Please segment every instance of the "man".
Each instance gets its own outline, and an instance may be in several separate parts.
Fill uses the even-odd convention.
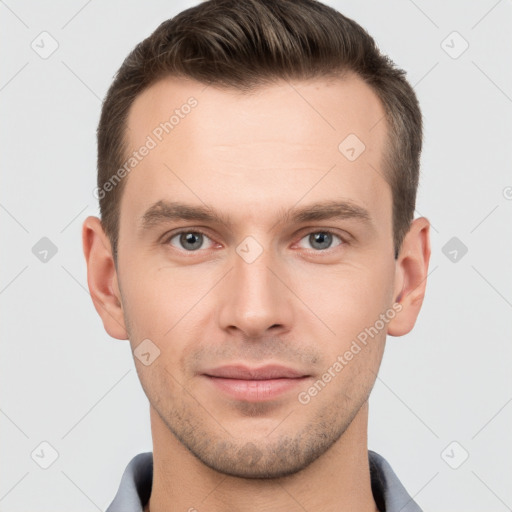
[[[401,337],[413,328],[424,297],[430,250],[428,219],[413,219],[422,139],[421,116],[417,100],[402,71],[380,54],[371,37],[356,23],[332,9],[311,0],[209,0],[163,23],[126,58],[106,96],[98,129],[98,190],[102,218],[87,217],[82,230],[90,293],[107,332],[114,338],[130,340],[138,375],[150,403],[153,451],[132,458],[108,512],[187,510],[192,511],[420,511],[384,458],[367,448],[368,400],[381,362],[387,334]]]

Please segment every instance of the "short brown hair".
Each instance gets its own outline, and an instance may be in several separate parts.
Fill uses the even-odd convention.
[[[354,72],[371,87],[380,99],[385,109],[385,121],[388,127],[384,175],[392,190],[393,204],[393,231],[395,258],[397,258],[404,237],[414,216],[422,139],[422,123],[421,112],[413,89],[406,79],[404,71],[396,67],[388,57],[380,53],[373,39],[360,25],[333,9],[315,0],[208,0],[184,11],[159,25],[153,33],[137,45],[124,61],[114,78],[104,101],[98,128],[98,190],[102,190],[126,159],[126,126],[129,110],[137,95],[165,76],[191,78],[205,84],[245,91],[283,79],[305,79],[342,76],[347,72]],[[112,244],[114,261],[117,261],[120,201],[125,179],[116,186],[99,196],[102,225]]]

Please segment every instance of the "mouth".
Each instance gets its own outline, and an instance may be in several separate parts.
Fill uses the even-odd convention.
[[[255,368],[238,365],[215,368],[201,373],[216,390],[237,400],[241,400],[255,402],[271,400],[293,390],[312,377],[312,376],[288,367],[276,365],[271,365]]]

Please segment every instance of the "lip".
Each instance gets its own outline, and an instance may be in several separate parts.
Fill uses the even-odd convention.
[[[279,365],[267,365],[253,368],[242,365],[229,365],[207,370],[202,372],[204,374],[208,376],[230,379],[253,380],[266,380],[286,378],[292,379],[306,376],[306,374],[291,368]]]
[[[291,368],[278,365],[270,365],[254,368],[241,365],[230,365],[204,371],[202,375],[218,390],[238,400],[257,402],[271,400],[292,390],[303,383],[312,376]]]

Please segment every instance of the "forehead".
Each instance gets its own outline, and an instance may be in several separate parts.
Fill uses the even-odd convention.
[[[378,143],[385,130],[384,111],[381,102],[370,86],[357,76],[349,73],[343,78],[315,79],[300,82],[280,81],[272,85],[259,86],[246,92],[231,88],[220,88],[203,84],[193,80],[169,77],[160,80],[137,96],[129,112],[127,123],[127,142],[134,146],[146,136],[155,131],[158,139],[159,126],[169,121],[172,126],[172,137],[166,137],[167,143],[172,144],[171,138],[190,135],[194,131],[213,143],[232,142],[247,142],[247,136],[254,137],[264,135],[276,142],[282,138],[293,143],[293,135],[300,142],[308,140],[312,143],[324,140],[326,145],[339,140],[347,133],[355,132],[371,150]],[[188,108],[191,102],[197,103],[196,107]],[[188,117],[188,122],[181,122]],[[326,133],[330,135],[325,141]],[[168,134],[164,129],[164,136]]]
[[[126,136],[129,155],[145,146],[150,148],[128,174],[120,210],[135,223],[150,206],[160,200],[176,200],[191,203],[213,205],[228,216],[244,215],[256,217],[263,221],[261,207],[263,201],[269,209],[269,223],[273,206],[280,211],[301,201],[303,205],[320,199],[333,200],[344,198],[373,212],[374,216],[388,217],[391,210],[391,192],[384,178],[383,157],[386,135],[383,106],[371,88],[356,76],[350,74],[344,78],[295,82],[283,81],[243,93],[233,89],[222,89],[193,81],[171,77],[160,80],[136,98],[129,113]]]

